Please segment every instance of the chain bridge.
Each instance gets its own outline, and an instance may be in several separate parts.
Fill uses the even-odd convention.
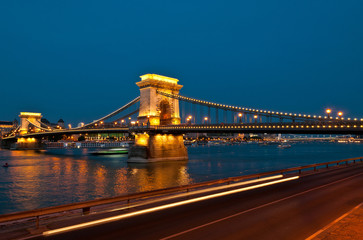
[[[31,139],[38,141],[54,136],[64,135],[98,133],[130,133],[135,134],[135,144],[130,150],[129,161],[144,162],[166,160],[187,160],[187,152],[183,143],[183,134],[194,132],[199,133],[271,133],[294,134],[346,134],[363,135],[363,118],[345,118],[341,116],[332,117],[329,110],[325,116],[321,116],[305,113],[278,111],[217,103],[184,96],[179,94],[180,90],[183,86],[179,84],[177,79],[154,74],[141,75],[141,81],[136,83],[140,90],[140,95],[118,109],[94,121],[75,128],[55,128],[41,122],[41,113],[34,113],[22,112],[19,116],[21,120],[19,127],[1,139],[4,143],[24,141]]]

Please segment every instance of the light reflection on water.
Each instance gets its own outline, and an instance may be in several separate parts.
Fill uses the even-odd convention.
[[[24,210],[29,210],[38,208],[119,195],[134,192],[139,192],[182,185],[209,180],[274,170],[296,166],[300,166],[318,162],[332,161],[346,158],[363,156],[363,144],[331,144],[325,143],[294,144],[290,149],[279,149],[275,146],[260,146],[256,144],[250,144],[219,146],[210,146],[188,147],[190,161],[143,164],[127,164],[127,155],[93,156],[87,155],[87,149],[63,150],[52,150],[50,155],[33,151],[16,151],[0,150],[0,164],[9,163],[9,168],[0,168],[0,214]]]

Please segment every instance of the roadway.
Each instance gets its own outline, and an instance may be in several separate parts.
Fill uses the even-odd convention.
[[[229,195],[215,198],[132,217],[96,226],[49,236],[39,236],[35,239],[179,239],[305,239],[354,207],[363,202],[363,189],[361,184],[363,180],[363,164],[355,166],[327,171],[316,174],[301,176],[299,179]]]

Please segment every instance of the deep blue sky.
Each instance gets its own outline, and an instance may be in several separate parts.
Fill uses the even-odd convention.
[[[184,87],[180,93],[187,96],[228,104],[275,110],[321,114],[326,107],[344,111],[346,115],[363,117],[362,99],[363,73],[363,1],[320,0],[286,1],[257,0],[253,1],[118,1],[34,1],[14,1],[0,1],[0,61],[1,103],[0,120],[12,120],[22,111],[38,111],[53,123],[61,117],[67,122],[88,122],[110,112],[139,95],[139,90],[135,84],[144,73],[155,73],[177,78]]]

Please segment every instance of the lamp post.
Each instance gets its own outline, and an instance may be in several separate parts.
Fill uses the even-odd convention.
[[[204,124],[206,124],[208,120],[208,117],[204,117]]]
[[[254,115],[255,123],[257,123],[257,120],[258,116],[256,115]]]
[[[239,119],[239,123],[242,123],[242,118],[243,114],[241,113],[238,114]]]
[[[343,114],[343,113],[344,112],[340,111],[337,113],[340,118],[342,118]]]
[[[326,112],[329,119],[330,117],[330,113],[333,111],[330,109],[326,109]]]

